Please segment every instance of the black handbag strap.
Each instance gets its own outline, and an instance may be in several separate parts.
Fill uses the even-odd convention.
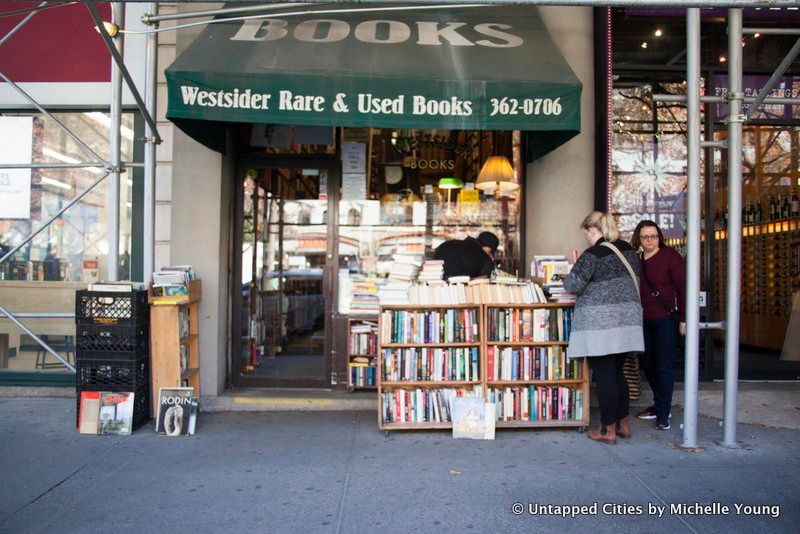
[[[660,293],[656,287],[651,281],[648,275],[646,267],[646,259],[644,258],[644,254],[642,254],[642,272],[646,281],[647,281],[651,293],[659,302],[664,308],[667,312],[670,317],[674,319],[672,315],[677,309],[671,309],[662,298]]]

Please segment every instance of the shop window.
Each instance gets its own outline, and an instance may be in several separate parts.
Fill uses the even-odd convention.
[[[28,312],[74,312],[74,289],[106,277],[108,252],[107,199],[108,182],[103,181],[0,266],[0,296],[11,309]],[[0,169],[0,257],[6,254],[100,177],[106,171],[86,168],[36,168],[32,169]],[[51,120],[42,114],[10,112],[0,114],[0,161],[7,163],[44,163],[69,164],[93,162],[94,158]],[[66,370],[51,356],[44,356],[37,345],[7,319],[0,319],[0,369],[29,370],[43,369]],[[54,113],[54,117],[101,158],[109,159],[109,115],[98,111]],[[132,198],[132,173],[121,174],[120,193],[120,279],[130,278]],[[74,353],[74,319],[29,319],[22,321],[53,345],[61,354]],[[123,113],[121,160],[129,162],[133,160],[134,138],[133,129],[134,113]]]

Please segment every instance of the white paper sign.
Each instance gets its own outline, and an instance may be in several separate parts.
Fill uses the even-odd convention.
[[[360,173],[343,173],[342,190],[342,200],[366,200],[367,189],[366,186],[366,174]]]
[[[364,143],[347,142],[343,144],[343,151],[342,155],[343,161],[343,174],[357,173],[366,174],[366,144]]]
[[[30,219],[31,169],[7,169],[0,169],[0,219]],[[32,160],[32,130],[33,116],[24,117],[0,117],[0,163],[17,164],[30,164]]]

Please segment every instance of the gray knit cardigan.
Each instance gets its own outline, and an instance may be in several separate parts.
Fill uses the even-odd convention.
[[[581,255],[564,282],[565,290],[577,296],[570,333],[568,353],[570,358],[637,352],[643,352],[644,346],[642,325],[643,315],[640,299],[630,273],[615,253],[605,246],[599,245],[605,240],[601,238]],[[630,244],[622,240],[617,240],[612,243],[622,252],[638,276],[639,262]]]

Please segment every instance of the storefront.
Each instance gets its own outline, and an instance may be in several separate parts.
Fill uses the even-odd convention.
[[[611,160],[614,168],[608,183],[598,183],[598,189],[607,191],[607,206],[620,216],[621,228],[628,236],[640,219],[649,218],[659,223],[669,243],[684,253],[686,230],[686,109],[684,103],[653,103],[653,94],[685,94],[685,17],[682,9],[614,8],[611,18],[614,85],[610,98],[613,116]],[[740,378],[794,380],[800,377],[800,363],[797,342],[792,340],[792,319],[798,317],[796,277],[800,271],[800,220],[796,209],[800,183],[800,105],[771,104],[758,109],[745,124],[743,137],[742,264],[740,351]],[[708,152],[703,165],[704,197],[703,288],[708,300],[702,312],[705,321],[725,320],[725,304],[727,240],[727,175],[725,151]],[[744,96],[756,96],[796,40],[795,36],[748,34],[743,41]],[[718,96],[727,93],[725,10],[703,10],[703,80],[705,94]],[[746,9],[743,13],[745,26],[769,28],[797,27],[797,9]],[[721,335],[707,337],[700,375],[708,379],[723,377]],[[703,106],[704,128],[708,140],[723,140],[728,136],[722,119],[728,114],[726,104]],[[800,93],[798,71],[791,66],[770,96],[795,99]]]
[[[221,389],[223,372],[232,386],[347,387],[347,319],[370,313],[358,297],[358,285],[385,278],[394,255],[428,255],[442,241],[491,230],[501,238],[501,268],[526,277],[532,253],[566,253],[581,247],[578,232],[572,230],[591,207],[591,139],[579,162],[542,157],[583,130],[581,85],[534,7],[438,8],[320,13],[311,7],[284,9],[267,19],[221,21],[206,27],[167,68],[168,118],[207,149],[185,139],[201,157],[193,159],[174,146],[172,208],[172,263],[192,263],[205,280],[215,269],[220,275],[209,317],[202,320],[229,334],[210,341],[218,353],[230,357],[213,361],[201,347],[204,391]],[[478,184],[480,171],[489,156],[503,156],[512,163],[511,186]],[[565,210],[547,196],[564,193],[564,187],[580,200]],[[219,242],[209,243],[196,226],[215,225],[219,213]],[[212,203],[211,221],[197,221],[197,212]],[[577,23],[591,24],[591,10],[580,9]],[[563,177],[564,181],[544,192],[543,183]],[[223,201],[205,198],[218,187]],[[537,223],[539,232],[524,231]],[[590,63],[589,47],[582,58]]]

